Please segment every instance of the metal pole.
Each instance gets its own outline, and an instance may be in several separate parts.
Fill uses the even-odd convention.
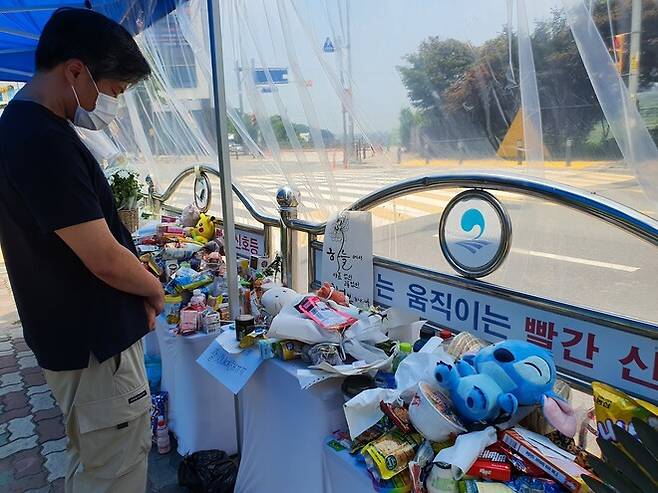
[[[227,134],[228,130],[226,117],[227,109],[225,91],[221,34],[221,26],[218,0],[207,0],[208,10],[211,60],[212,66],[214,106],[217,136],[218,166],[219,170],[223,218],[224,238],[227,269],[227,276],[229,296],[229,307],[232,318],[238,316],[239,303],[237,265],[237,255],[235,241],[235,228],[232,189],[232,182]]]
[[[207,0],[209,24],[210,50],[213,81],[213,92],[217,139],[218,170],[220,177],[221,198],[223,215],[224,245],[229,298],[229,309],[232,319],[237,318],[239,307],[238,279],[237,266],[237,254],[235,242],[235,229],[230,162],[228,142],[228,127],[226,118],[227,108],[225,92],[225,85],[221,31],[221,21],[219,13],[219,0]],[[234,400],[236,438],[238,454],[242,452],[242,439],[240,409],[237,395]]]
[[[346,20],[347,42],[346,48],[347,50],[347,72],[348,96],[351,110],[353,111],[352,74],[351,40],[350,6],[350,1],[346,0]],[[349,134],[350,148],[354,148],[355,143],[354,130],[354,123],[353,114],[350,110],[348,114],[349,122]]]
[[[307,251],[308,259],[307,263],[308,269],[308,287],[309,293],[313,288],[313,283],[315,279],[315,258],[313,246],[312,247],[313,242],[317,240],[317,236],[313,234],[308,234],[308,246]]]
[[[244,111],[243,104],[242,83],[240,62],[236,60],[235,64],[235,68],[238,87],[238,96],[239,112],[241,119]],[[237,152],[236,155],[237,158]]]
[[[573,141],[570,137],[566,140],[565,155],[565,162],[566,166],[571,166],[572,160],[572,153]]]
[[[638,92],[640,68],[640,52],[641,34],[642,12],[642,0],[633,0],[632,4],[631,31],[629,67],[629,92],[632,99],[635,100]]]
[[[293,189],[288,186],[283,186],[277,192],[276,199],[279,206],[279,210],[281,217],[281,245],[282,267],[282,280],[285,286],[295,290],[295,281],[293,268],[295,257],[295,251],[297,246],[296,237],[296,232],[287,226],[287,222],[297,218],[298,214],[297,207],[299,202],[298,195]]]

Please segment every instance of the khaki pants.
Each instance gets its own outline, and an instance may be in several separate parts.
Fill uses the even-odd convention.
[[[114,357],[100,364],[91,353],[88,368],[71,371],[44,371],[46,379],[62,411],[67,434],[69,439],[68,450],[70,462],[67,474],[65,492],[70,493],[144,493],[146,489],[147,459],[151,445],[150,408],[151,401],[144,363],[142,342],[140,341]]]

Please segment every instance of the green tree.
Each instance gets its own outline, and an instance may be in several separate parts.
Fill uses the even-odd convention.
[[[452,39],[444,40],[432,37],[420,44],[418,51],[405,57],[406,64],[398,68],[409,95],[410,103],[422,116],[421,130],[423,134],[437,141],[486,137],[493,148],[497,148],[521,106],[521,95],[519,85],[517,42],[515,34],[511,38],[511,50],[507,33],[503,32],[479,46],[472,46]],[[563,11],[555,9],[548,18],[535,24],[531,38],[542,116],[544,144],[553,155],[563,155],[566,138],[573,139],[576,147],[584,148],[593,129],[600,126],[602,136],[606,135],[608,127]],[[640,88],[648,88],[658,80],[658,6],[652,0],[643,1]],[[593,3],[592,16],[604,41],[612,53],[611,20],[617,34],[628,29],[632,0],[616,0],[609,19],[606,1],[599,0]],[[403,111],[400,116],[400,130],[408,126],[409,114]]]
[[[269,118],[274,132],[275,137],[280,146],[285,147],[292,147],[281,116],[279,115],[274,115]],[[313,146],[312,138],[312,134],[308,125],[295,123],[291,123],[292,127],[302,147],[309,147]],[[324,142],[326,146],[334,145],[335,141],[335,137],[333,133],[325,128],[320,130]],[[307,134],[309,138],[305,138]]]
[[[440,117],[440,95],[454,83],[474,61],[474,55],[472,50],[466,43],[453,39],[442,40],[438,37],[431,37],[421,43],[418,52],[410,54],[404,57],[408,65],[398,67],[403,82],[408,92],[409,98],[413,106],[423,111],[435,111]]]

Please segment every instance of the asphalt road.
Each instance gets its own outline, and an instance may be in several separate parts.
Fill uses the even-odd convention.
[[[489,282],[535,295],[658,323],[658,314],[656,290],[658,275],[656,248],[596,219],[560,206],[514,194],[496,192],[512,218],[513,238],[511,253],[499,270],[484,279]],[[397,199],[373,210],[374,250],[376,254],[452,274],[438,246],[437,234],[440,214],[447,203],[459,190],[426,191]],[[319,163],[310,163],[303,168],[289,164],[289,183],[302,190],[302,215],[317,220],[324,219],[328,212],[339,210],[372,190],[401,179],[439,172],[447,168],[440,162],[429,166],[355,165],[346,170],[339,166],[329,175]],[[655,211],[645,198],[632,174],[619,163],[568,166],[553,165],[544,170],[544,178],[564,183],[608,197],[657,218]],[[286,183],[277,166],[260,164],[243,159],[233,164],[234,179],[263,210],[276,215],[275,194],[278,187]],[[192,201],[192,178],[180,186],[170,203],[182,207]],[[160,186],[164,187],[185,166],[169,164],[156,170]],[[242,224],[254,224],[246,210],[238,205],[235,219]],[[213,211],[220,216],[218,180],[213,178]],[[491,168],[493,164],[479,162],[467,167]],[[511,163],[506,171],[517,171]],[[299,269],[306,270],[303,259]]]

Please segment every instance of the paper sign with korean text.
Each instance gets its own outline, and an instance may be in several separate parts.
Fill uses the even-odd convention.
[[[442,326],[460,331],[467,331],[490,342],[495,342],[505,339],[518,339],[527,341],[552,351],[557,366],[571,374],[582,376],[586,379],[601,381],[638,395],[650,401],[656,402],[658,394],[658,340],[638,334],[624,331],[602,324],[587,321],[513,301],[451,285],[379,266],[374,267],[374,301],[380,304],[405,309]]]
[[[257,233],[253,231],[240,228],[239,226],[236,226],[235,235],[236,252],[238,256],[245,258],[249,258],[253,255],[258,256],[265,256],[265,237],[263,233]],[[223,238],[223,230],[219,235]]]
[[[373,290],[372,281],[373,275],[372,218],[370,212],[356,211],[344,211],[331,217],[326,225],[321,266],[321,282],[331,282],[336,289],[345,293],[353,304],[360,306],[371,306],[373,298]]]
[[[234,335],[235,331],[231,330],[221,335],[212,342],[204,352],[196,361],[201,366],[223,385],[237,395],[258,368],[262,361],[259,351],[252,349],[246,350],[239,353],[232,353],[227,351],[217,339],[226,333]]]

